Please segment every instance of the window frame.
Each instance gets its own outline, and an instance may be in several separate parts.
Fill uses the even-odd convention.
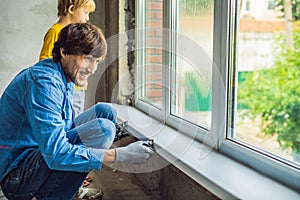
[[[213,70],[213,74],[211,122],[211,130],[207,130],[174,116],[170,115],[170,94],[165,90],[162,91],[164,96],[162,101],[163,109],[157,108],[139,99],[140,85],[142,83],[140,78],[141,73],[138,68],[136,80],[138,90],[135,101],[135,107],[147,114],[163,122],[169,126],[209,146],[224,155],[238,161],[243,164],[252,168],[266,176],[271,178],[295,190],[300,190],[299,177],[299,168],[282,161],[279,157],[275,158],[268,154],[236,140],[230,139],[228,134],[231,133],[232,121],[232,117],[230,107],[232,106],[231,99],[236,98],[232,96],[234,92],[230,84],[233,80],[235,72],[234,63],[236,52],[236,40],[238,32],[238,26],[235,16],[238,16],[239,5],[238,0],[214,0],[214,20],[213,53],[213,58],[217,68]],[[171,19],[176,19],[176,13],[174,11],[177,7],[176,1],[163,0],[163,24],[165,29],[173,29],[177,24]],[[137,1],[137,36],[137,41],[138,49],[142,48],[143,35],[142,31],[138,31],[144,26],[145,6],[144,1]],[[174,42],[176,37],[171,30],[172,35],[164,35],[164,45],[169,49],[175,46]],[[164,51],[163,59],[166,66],[172,66],[174,63],[174,55]],[[170,76],[172,72],[166,69],[163,71],[164,83],[162,84],[172,87],[170,80]],[[137,55],[137,67],[144,63],[140,62],[143,58],[140,49]]]
[[[231,132],[230,127],[234,126],[234,120],[227,121],[228,126],[226,132],[227,134],[219,148],[219,151],[224,154],[254,169],[268,177],[272,178],[279,182],[297,190],[300,190],[299,176],[299,167],[281,159],[280,157],[271,155],[271,153],[269,153],[237,140],[232,139],[228,136]],[[238,33],[234,32],[234,30],[238,30],[238,24],[236,21],[239,19],[232,17],[227,17],[230,19],[229,26],[231,26],[228,31],[230,35],[229,40],[227,47],[227,51],[231,54],[228,61],[228,73],[226,78],[228,85],[227,87],[229,92],[227,93],[228,97],[227,106],[227,119],[232,118],[230,109],[231,99],[236,97],[232,97],[232,93],[237,93],[232,91],[229,82],[232,82],[233,77],[236,71],[234,67],[235,65],[236,49],[235,45],[236,45],[235,39],[238,38]],[[236,1],[231,1],[231,7],[230,11],[233,11],[230,16],[239,16],[239,3]]]
[[[135,106],[139,109],[157,119],[162,121],[168,125],[181,132],[199,141],[203,141],[210,146],[216,146],[217,139],[220,135],[220,130],[224,127],[217,123],[212,123],[211,130],[199,126],[185,120],[181,120],[176,116],[171,115],[171,108],[170,101],[171,97],[169,93],[165,87],[163,89],[163,96],[162,100],[163,110],[157,107],[140,99],[142,92],[141,85],[143,85],[142,80],[143,75],[142,71],[138,67],[137,72],[138,76],[136,77],[137,89],[138,87],[137,94],[135,100]],[[179,8],[175,0],[170,2],[163,0],[163,17],[164,35],[164,48],[169,50],[167,51],[163,51],[163,65],[167,66],[171,66],[176,62],[171,50],[168,49],[172,48],[176,48],[175,44],[176,36],[176,31],[164,31],[170,29],[176,29],[177,25],[174,21],[177,17],[175,12],[172,12]],[[137,20],[137,48],[139,51],[137,58],[137,66],[145,66],[143,54],[142,56],[141,53],[145,49],[142,41],[145,37],[142,30],[145,24],[145,19],[141,16],[145,16],[145,11],[146,7],[144,2],[139,2],[137,6],[139,9],[137,12],[137,18],[142,20]],[[165,82],[161,83],[169,88],[175,88],[170,82],[170,77],[173,72],[173,68],[169,67],[170,70],[164,67],[163,74],[163,81]],[[212,116],[220,116],[220,106],[217,101],[212,100]],[[217,93],[214,94],[218,95]],[[223,119],[224,122],[224,116]]]

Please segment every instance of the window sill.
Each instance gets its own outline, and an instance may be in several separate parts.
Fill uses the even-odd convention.
[[[259,173],[235,161],[188,137],[171,128],[152,118],[135,108],[128,106],[113,104],[113,107],[116,108],[118,115],[118,120],[123,121],[128,121],[128,131],[138,138],[149,138],[154,139],[156,149],[159,149],[158,154],[170,162],[179,169],[208,190],[221,199],[281,199],[299,199],[300,194],[271,179],[266,177]]]

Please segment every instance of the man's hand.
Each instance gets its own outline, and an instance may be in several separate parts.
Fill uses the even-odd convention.
[[[124,147],[120,147],[115,149],[116,151],[116,162],[120,162],[137,163],[143,163],[150,157],[152,153],[154,153],[153,147],[150,145],[148,145],[152,142],[150,140],[148,141],[138,141],[130,144]]]

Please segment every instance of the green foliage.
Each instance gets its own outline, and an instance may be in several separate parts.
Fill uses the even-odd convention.
[[[291,0],[292,12],[292,16],[293,20],[299,20],[300,18],[300,0]],[[284,0],[275,0],[276,2],[276,6],[280,11],[284,13]]]
[[[209,9],[213,6],[213,0],[179,0],[179,6],[180,12],[182,15],[193,16],[200,15],[204,12]]]
[[[274,66],[268,69],[262,70],[257,70],[245,77],[245,81],[240,84],[238,90],[238,99],[239,103],[246,105],[248,109],[247,116],[255,118],[259,115],[262,119],[264,134],[278,135],[278,142],[282,148],[291,148],[293,152],[299,154],[300,152],[300,30],[299,27],[293,32],[294,50],[288,50],[285,44],[285,38],[283,34],[279,36],[276,41],[277,47],[275,51],[276,57]]]

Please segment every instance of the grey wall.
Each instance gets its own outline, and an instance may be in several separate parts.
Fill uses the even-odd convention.
[[[86,92],[85,105],[86,109],[90,107],[96,103],[98,101],[96,95],[99,83],[100,85],[101,83],[101,77],[103,76],[104,72],[103,68],[105,68],[105,64],[104,62],[99,65],[97,70],[96,71],[93,75],[89,77],[88,84],[88,88]],[[91,13],[90,16],[90,22],[96,25],[100,28],[101,28],[104,34],[105,34],[105,17],[106,19],[105,10],[106,12],[105,5],[105,0],[94,0],[96,5],[96,9],[95,12]],[[102,84],[105,85],[104,81]]]
[[[38,61],[40,51],[44,35],[51,25],[57,21],[57,11],[56,7],[57,1],[53,0],[1,0],[0,3],[0,73],[0,96],[3,92],[3,91],[9,82],[14,76],[17,73],[22,69],[31,65]]]
[[[0,0],[0,78],[0,97],[4,90],[14,76],[23,69],[32,65],[38,61],[41,48],[43,42],[43,38],[48,29],[58,20],[57,13],[57,0]],[[96,11],[90,14],[90,21],[101,27],[105,33],[105,0],[95,0],[96,6]],[[90,77],[89,83],[89,91],[87,91],[86,100],[86,107],[89,107],[95,103],[97,86],[99,81],[99,72],[101,75],[101,70],[97,70],[95,75]]]
[[[144,192],[152,197],[151,199],[162,200],[219,200],[219,198],[197,183],[185,174],[178,169],[172,165],[169,165],[159,170],[148,173],[138,173],[134,174],[134,182],[142,188]]]

